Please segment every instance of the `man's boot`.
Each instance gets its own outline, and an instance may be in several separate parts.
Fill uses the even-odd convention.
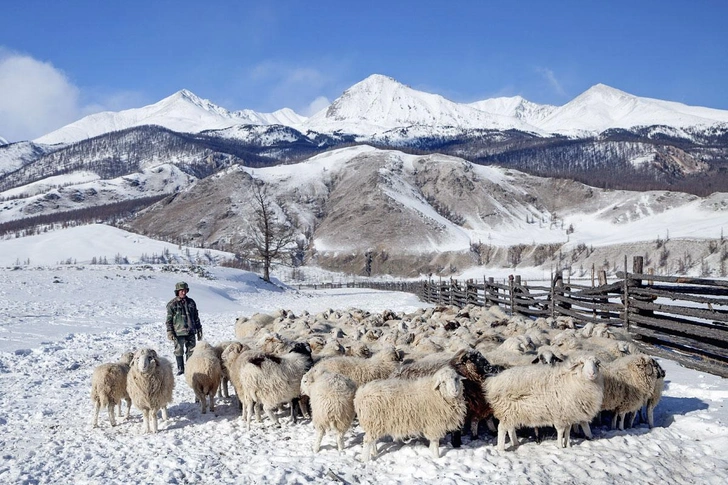
[[[184,357],[182,356],[176,356],[177,367],[177,371],[176,375],[180,375],[184,374]]]

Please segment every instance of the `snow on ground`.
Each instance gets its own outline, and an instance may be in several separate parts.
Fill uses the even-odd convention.
[[[552,436],[539,444],[529,439],[515,451],[496,452],[494,437],[486,433],[454,450],[446,439],[441,444],[441,458],[433,459],[424,440],[414,439],[405,443],[379,442],[380,455],[368,464],[360,462],[363,433],[357,426],[347,434],[344,451],[340,454],[328,436],[319,455],[310,451],[314,433],[307,419],[293,426],[286,418],[279,429],[255,423],[251,431],[245,429],[231,400],[221,400],[215,413],[202,415],[184,379],[178,376],[169,421],[161,421],[158,435],[142,435],[140,411],[133,409],[131,417],[112,429],[104,412],[98,429],[91,428],[90,376],[98,364],[116,360],[124,351],[150,346],[172,361],[172,349],[163,329],[165,303],[172,298],[175,281],[187,281],[200,310],[206,338],[214,343],[232,337],[235,317],[284,308],[296,313],[355,307],[377,312],[388,309],[407,312],[424,305],[408,294],[357,289],[298,291],[264,283],[254,274],[231,269],[206,267],[208,274],[167,271],[158,266],[121,265],[33,266],[0,269],[0,483],[395,483],[716,483],[728,483],[728,380],[684,368],[669,360],[659,360],[667,372],[665,393],[655,412],[656,428],[650,429],[644,424],[623,432],[595,426],[595,440],[574,439],[572,449],[558,449]],[[63,248],[71,253],[75,242],[69,238]],[[0,241],[1,252],[7,241]]]

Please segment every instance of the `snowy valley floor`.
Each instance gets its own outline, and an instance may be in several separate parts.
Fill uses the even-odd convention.
[[[345,452],[338,453],[330,436],[325,438],[321,453],[310,452],[314,432],[307,420],[292,425],[285,419],[279,429],[255,423],[250,432],[245,429],[231,400],[221,400],[214,414],[202,415],[184,379],[178,376],[169,421],[161,423],[158,435],[141,435],[141,413],[133,408],[131,417],[112,429],[102,411],[99,429],[91,428],[90,376],[97,364],[115,361],[123,352],[148,345],[172,361],[172,350],[163,330],[164,308],[176,281],[187,280],[201,313],[206,338],[214,343],[234,337],[233,322],[239,316],[285,308],[298,313],[355,307],[377,312],[387,309],[407,312],[424,305],[411,295],[363,290],[287,291],[262,283],[254,274],[219,268],[212,269],[215,279],[130,266],[65,266],[0,270],[0,483],[282,483],[551,483],[728,484],[728,380],[680,367],[672,361],[660,360],[667,373],[665,393],[655,412],[655,429],[642,425],[623,432],[597,427],[592,441],[575,438],[571,449],[558,449],[552,437],[538,444],[528,438],[516,451],[496,452],[493,437],[485,432],[476,441],[465,438],[462,448],[454,450],[446,439],[441,444],[441,458],[433,460],[423,439],[403,444],[381,441],[377,458],[367,464],[360,461],[363,432],[356,427],[347,435]]]

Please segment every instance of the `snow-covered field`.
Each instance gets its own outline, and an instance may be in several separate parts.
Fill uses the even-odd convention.
[[[116,360],[124,351],[151,346],[172,361],[172,349],[163,329],[165,303],[172,298],[175,281],[187,281],[200,310],[206,338],[214,343],[232,337],[235,317],[284,308],[296,313],[355,307],[377,312],[387,309],[406,312],[422,306],[412,295],[364,290],[294,291],[263,283],[256,275],[226,268],[208,268],[211,278],[187,272],[162,271],[160,267],[101,265],[31,266],[0,267],[0,483],[479,483],[728,483],[728,380],[684,368],[669,360],[659,360],[667,372],[665,393],[655,412],[656,427],[650,430],[645,424],[623,432],[596,427],[593,442],[575,438],[572,449],[558,449],[552,437],[539,444],[529,439],[515,451],[496,452],[493,436],[485,434],[455,450],[443,439],[440,459],[433,459],[424,440],[415,439],[403,444],[384,440],[379,456],[368,464],[360,462],[363,433],[357,426],[347,434],[345,452],[339,453],[328,436],[319,455],[310,451],[314,433],[308,420],[293,425],[285,420],[279,429],[255,424],[250,432],[243,427],[231,400],[222,400],[215,413],[202,415],[183,377],[178,377],[169,421],[161,422],[158,435],[141,435],[141,413],[133,408],[132,416],[113,429],[102,412],[99,428],[91,428],[90,375],[97,364]],[[57,250],[80,261],[82,244],[70,238],[56,241]],[[113,253],[130,254],[132,246],[146,244],[139,239],[108,248]],[[0,241],[0,254],[6,252],[11,241]]]

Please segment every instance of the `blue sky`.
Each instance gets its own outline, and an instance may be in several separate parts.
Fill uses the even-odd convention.
[[[388,75],[416,89],[436,93],[458,102],[471,102],[492,97],[520,95],[535,103],[562,105],[598,82],[638,95],[728,110],[728,1],[658,1],[426,1],[240,1],[72,1],[0,0],[0,135],[12,141],[37,137],[94,111],[126,109],[150,104],[185,88],[230,110],[247,108],[267,113],[287,106],[306,116],[336,98],[348,87],[374,73]]]

